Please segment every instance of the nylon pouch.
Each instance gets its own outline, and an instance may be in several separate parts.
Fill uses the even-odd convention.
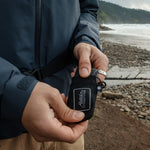
[[[105,86],[105,82],[101,82],[99,78],[98,80],[97,73],[99,72],[95,69],[92,69],[90,76],[86,78],[82,78],[80,77],[78,69],[77,70],[75,75],[72,79],[72,83],[70,88],[68,100],[67,105],[72,109],[84,112],[85,114],[85,118],[81,121],[89,120],[93,115],[97,93],[98,92],[102,92],[102,90]],[[98,81],[99,79],[99,83]]]

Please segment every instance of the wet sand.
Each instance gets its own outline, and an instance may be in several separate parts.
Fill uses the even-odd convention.
[[[121,44],[129,45],[131,46],[135,46],[142,49],[146,49],[146,50],[150,51],[150,38],[145,39],[147,38],[140,36],[131,36],[125,35],[113,34],[109,33],[109,31],[106,32],[101,34],[100,37],[101,35],[101,40],[103,40],[116,43]]]

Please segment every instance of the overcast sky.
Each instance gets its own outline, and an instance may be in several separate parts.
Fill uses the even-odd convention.
[[[131,8],[142,9],[150,11],[150,0],[104,0],[102,1],[110,2],[121,5],[121,6]]]

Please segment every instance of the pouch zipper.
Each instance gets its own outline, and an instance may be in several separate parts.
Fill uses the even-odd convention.
[[[40,47],[41,33],[41,28],[42,14],[42,6],[41,1],[43,0],[36,0],[35,16],[36,17],[35,20],[35,60],[39,68],[40,64]]]

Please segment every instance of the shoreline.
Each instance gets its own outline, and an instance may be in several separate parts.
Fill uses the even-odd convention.
[[[144,49],[148,51],[150,51],[150,46],[149,44],[150,38],[143,37],[141,36],[132,35],[118,34],[113,34],[108,32],[110,31],[105,31],[107,32],[101,33],[100,32],[101,40],[105,41],[119,44],[123,44],[127,46],[129,45],[135,47],[139,48],[140,49]]]
[[[101,39],[104,39],[105,41],[116,42],[114,43],[119,43],[127,45],[136,46],[139,48],[146,49],[150,51],[150,47],[149,43],[150,39],[150,24],[104,24],[100,25],[103,27],[102,29],[100,27],[100,33]],[[104,28],[109,29],[111,28],[113,30],[103,30],[103,29]]]

